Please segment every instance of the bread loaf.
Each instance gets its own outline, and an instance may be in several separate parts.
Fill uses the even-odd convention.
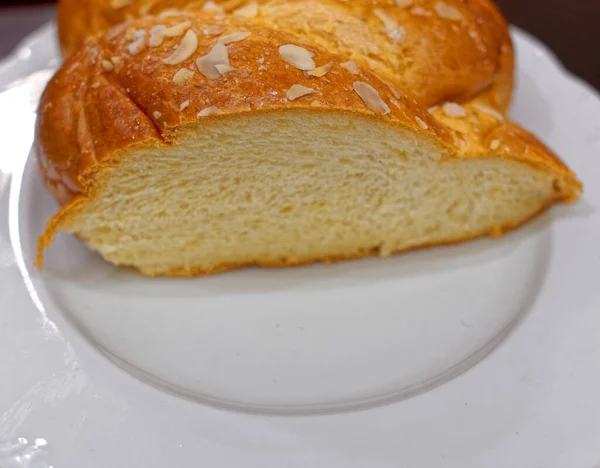
[[[512,93],[513,53],[506,23],[490,1],[374,0],[277,0],[255,3],[225,2],[221,5],[178,1],[132,1],[116,9],[107,2],[64,0],[59,6],[61,39],[66,54],[83,41],[47,86],[40,105],[36,138],[39,162],[46,186],[62,206],[39,240],[38,262],[58,230],[73,233],[113,264],[132,266],[147,275],[191,276],[207,274],[250,265],[283,266],[377,255],[385,256],[412,248],[456,242],[484,235],[498,235],[517,227],[556,202],[577,200],[582,187],[575,176],[542,142],[504,117]],[[164,14],[166,6],[190,10]],[[83,29],[94,35],[84,40]]]

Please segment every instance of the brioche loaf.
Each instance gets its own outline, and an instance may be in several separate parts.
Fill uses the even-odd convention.
[[[59,5],[61,40],[68,59],[45,90],[39,109],[36,138],[39,163],[46,186],[62,206],[39,240],[38,264],[58,229],[75,234],[113,264],[132,266],[147,275],[196,276],[250,265],[283,266],[377,255],[385,256],[412,248],[456,242],[484,235],[496,236],[517,227],[555,203],[577,200],[582,187],[573,173],[540,141],[504,117],[512,91],[513,55],[507,25],[495,6],[486,0],[352,0],[270,0],[257,4],[238,1],[219,4],[163,0],[118,2],[65,0]],[[172,6],[190,11],[163,13]],[[83,40],[84,30],[94,36]]]

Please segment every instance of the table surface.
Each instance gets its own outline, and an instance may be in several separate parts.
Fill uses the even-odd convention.
[[[511,22],[536,35],[552,48],[570,70],[600,89],[600,60],[598,60],[597,50],[600,45],[600,0],[496,0]],[[7,0],[0,0],[0,58],[9,53],[22,38],[53,17],[55,8],[51,5],[1,6]]]

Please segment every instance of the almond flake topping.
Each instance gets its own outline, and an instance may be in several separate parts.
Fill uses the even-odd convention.
[[[114,68],[114,64],[111,62],[106,60],[102,60],[102,66],[105,71],[109,72],[113,70]]]
[[[286,44],[279,47],[279,55],[287,62],[298,69],[306,71],[314,70],[316,66],[314,61],[312,58],[314,54],[311,52],[301,47],[290,44]]]
[[[229,59],[227,47],[224,44],[217,42],[210,51],[209,53],[204,56],[197,59],[196,64],[199,71],[208,78],[216,78],[222,74],[216,66],[217,65],[229,65]]]
[[[145,39],[144,37],[140,37],[130,44],[127,47],[128,52],[133,56],[137,55],[142,52],[146,49],[146,44]]]
[[[188,107],[189,107],[191,101],[187,100],[180,105],[180,111],[182,111]]]
[[[244,18],[253,18],[257,16],[259,8],[258,3],[252,2],[234,11],[233,14],[236,16]]]
[[[111,0],[110,3],[111,8],[116,9],[120,9],[132,4],[132,0]]]
[[[450,6],[443,2],[438,2],[434,7],[438,15],[442,18],[448,19],[454,21],[459,21],[463,19],[462,13],[456,7]]]
[[[115,67],[116,72],[118,72],[122,69],[124,65],[124,61],[122,57],[116,56],[110,58]]]
[[[501,113],[494,109],[490,107],[480,104],[474,104],[474,107],[483,113],[492,117],[500,121],[504,121],[504,117]]]
[[[416,6],[410,10],[411,14],[415,15],[416,16],[430,16],[431,14],[430,12],[423,8],[418,6]]]
[[[395,0],[395,2],[398,7],[403,7],[401,8],[412,6],[414,2],[414,0]]]
[[[490,149],[495,151],[499,149],[501,145],[501,143],[499,140],[495,139],[490,144]]]
[[[353,87],[355,91],[365,104],[368,107],[375,112],[386,115],[390,112],[390,108],[380,96],[377,90],[368,84],[363,82],[358,81],[353,83]]]
[[[429,128],[428,126],[421,118],[417,117],[415,119],[417,123],[422,129],[426,130]]]
[[[153,117],[156,119],[160,119],[162,117],[162,113],[158,112],[159,111],[154,111],[153,113]]]
[[[218,40],[218,42],[220,42],[226,45],[232,43],[241,41],[245,39],[251,35],[251,32],[235,32],[225,35],[221,36]]]
[[[333,65],[332,63],[328,63],[328,64],[318,67],[313,70],[307,71],[306,73],[307,75],[317,77],[321,77],[327,74],[331,69]]]
[[[205,12],[216,15],[223,15],[225,14],[225,10],[221,6],[216,4],[212,1],[207,1],[204,5],[202,9]]]
[[[230,72],[236,70],[235,68],[230,65],[226,64],[216,64],[215,67],[220,74],[222,75]]]
[[[406,36],[406,30],[403,26],[398,26],[398,27],[391,29],[386,29],[386,33],[389,38],[389,39],[398,44],[403,42]]]
[[[209,37],[214,36],[220,35],[223,31],[223,27],[218,25],[210,25],[203,28],[202,31],[204,35]]]
[[[443,110],[446,116],[453,118],[463,118],[466,116],[466,112],[464,108],[458,104],[452,102],[448,102],[443,105]]]
[[[294,84],[286,93],[287,98],[292,101],[299,98],[310,94],[315,93],[315,90],[311,88],[303,86],[304,85]]]
[[[163,11],[158,15],[159,17],[164,18],[181,15],[184,14],[184,11],[172,8]]]
[[[165,32],[167,29],[167,27],[163,25],[157,25],[150,29],[149,47],[156,47],[160,46],[164,42]]]
[[[186,83],[194,74],[194,72],[188,69],[184,68],[182,68],[175,74],[173,78],[173,82],[178,85],[182,85]]]
[[[218,108],[214,106],[211,106],[200,111],[198,114],[199,117],[203,117],[219,113],[220,112]]]
[[[385,10],[381,9],[375,9],[374,14],[381,20],[384,25],[385,29],[392,29],[397,27],[398,25],[394,18],[388,14]]]
[[[178,37],[184,34],[187,30],[191,28],[191,21],[184,21],[168,28],[164,32],[164,37]]]
[[[173,52],[170,56],[163,60],[163,63],[170,65],[175,65],[180,63],[190,58],[194,53],[197,49],[198,45],[198,39],[196,34],[192,30],[188,30],[181,42]]]
[[[345,69],[351,73],[356,75],[360,73],[360,71],[356,63],[352,60],[346,62],[340,63],[340,66]]]

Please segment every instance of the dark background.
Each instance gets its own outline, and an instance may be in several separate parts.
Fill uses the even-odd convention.
[[[496,0],[510,21],[540,38],[553,49],[570,70],[600,89],[600,0]],[[21,39],[53,16],[53,7],[50,1],[38,2],[31,0],[12,1],[0,0],[0,58],[8,54]]]

